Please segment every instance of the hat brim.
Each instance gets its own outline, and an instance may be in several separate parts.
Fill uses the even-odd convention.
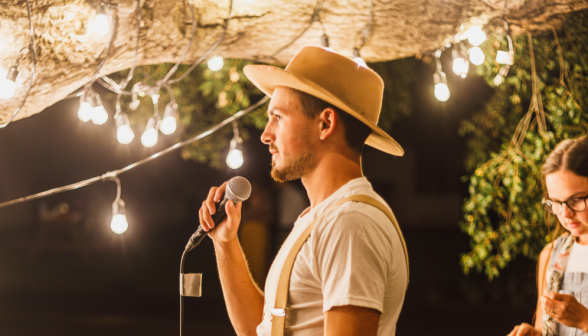
[[[264,65],[249,65],[244,68],[244,73],[252,83],[267,95],[271,97],[274,91],[277,86],[284,86],[299,90],[314,96],[332,104],[353,116],[371,128],[373,132],[369,136],[366,141],[366,144],[383,152],[397,156],[404,156],[404,149],[389,135],[375,124],[350,107],[327,90],[306,78],[282,69],[276,67]]]

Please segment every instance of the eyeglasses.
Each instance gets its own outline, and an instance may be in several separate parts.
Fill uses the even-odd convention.
[[[588,199],[588,195],[584,197],[579,197],[571,198],[563,202],[555,201],[548,199],[543,199],[542,203],[550,212],[557,215],[563,212],[563,204],[567,204],[568,208],[575,212],[582,212],[586,210],[586,200]]]

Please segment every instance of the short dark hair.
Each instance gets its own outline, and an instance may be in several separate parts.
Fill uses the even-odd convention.
[[[313,119],[319,115],[324,110],[330,107],[336,112],[343,127],[344,133],[344,137],[350,149],[361,156],[365,143],[368,137],[372,132],[371,128],[348,113],[328,102],[299,90],[293,89],[297,94],[303,109],[303,112],[308,118]]]

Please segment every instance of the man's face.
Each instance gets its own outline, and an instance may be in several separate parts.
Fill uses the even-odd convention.
[[[268,145],[272,158],[272,166],[271,175],[274,180],[281,182],[299,179],[314,169],[316,165],[316,149],[318,138],[318,124],[305,116],[297,93],[289,88],[278,86],[274,92],[268,110],[269,121],[261,137],[262,142]]]

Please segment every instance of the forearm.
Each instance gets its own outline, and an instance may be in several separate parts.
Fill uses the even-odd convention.
[[[243,252],[237,239],[235,239],[228,243],[219,244],[215,243],[216,256],[223,293],[230,319],[234,328],[238,335],[255,335],[257,326],[261,323],[263,314],[264,298],[262,293],[254,282],[250,274]]]

